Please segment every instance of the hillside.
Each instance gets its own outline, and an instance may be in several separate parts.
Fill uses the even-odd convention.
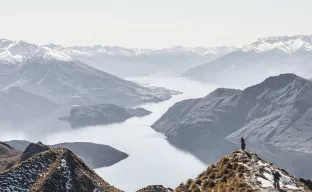
[[[206,170],[199,174],[197,178],[188,180],[187,182],[183,183],[174,190],[176,192],[182,192],[221,191],[251,192],[255,191],[262,192],[273,192],[278,190],[274,190],[273,181],[273,172],[277,171],[281,174],[280,183],[281,191],[293,192],[296,191],[309,191],[308,186],[306,186],[303,179],[298,179],[289,174],[288,172],[273,165],[260,158],[257,154],[246,151],[233,151],[230,156],[225,156],[218,162],[208,167]]]
[[[66,121],[70,123],[72,128],[91,126],[98,125],[102,125],[122,122],[132,117],[139,117],[149,115],[151,112],[142,108],[137,108],[133,109],[129,108],[123,108],[116,105],[110,104],[99,104],[101,105],[85,106],[81,106],[72,108],[70,112],[70,115],[66,117],[61,117],[60,120],[62,120]]]
[[[1,107],[0,116],[0,122],[5,123],[25,122],[33,120],[38,117],[52,112],[58,109],[59,107],[57,104],[48,99],[44,97],[33,94],[22,89],[18,87],[11,87],[7,89],[0,90],[0,109]]]
[[[29,190],[34,191],[52,191],[56,192],[71,191],[89,191],[118,192],[119,190],[109,184],[101,178],[92,170],[85,165],[81,159],[80,159],[68,149],[64,148],[55,148],[57,149],[50,150],[40,153],[25,161],[15,166],[10,169],[0,173],[0,188],[5,191],[25,191]]]
[[[6,169],[8,165],[12,163],[13,162],[17,161],[20,156],[22,152],[3,142],[0,142],[0,172]]]
[[[201,81],[220,84],[228,86],[250,86],[258,82],[263,80],[267,77],[277,75],[283,73],[294,73],[307,78],[311,78],[312,68],[310,64],[312,60],[312,37],[307,35],[299,35],[295,36],[286,36],[261,38],[256,41],[222,57],[193,68],[185,72],[184,76],[190,77]]]
[[[165,100],[170,99],[173,92],[169,90],[160,92],[156,89],[143,87],[132,82],[128,81],[122,79],[91,67],[85,64],[75,60],[66,54],[51,49],[43,46],[38,48],[35,52],[29,55],[23,61],[23,63],[14,69],[14,77],[7,85],[7,87],[19,87],[27,91],[40,96],[43,96],[56,103],[62,105],[83,105],[106,104],[114,104],[122,106],[132,106],[147,102],[159,102]]]

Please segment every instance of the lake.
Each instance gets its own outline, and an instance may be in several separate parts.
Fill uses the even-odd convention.
[[[130,80],[146,85],[160,86],[176,90],[183,92],[183,94],[175,96],[171,99],[157,104],[153,103],[146,104],[139,106],[154,112],[148,116],[137,118],[132,118],[122,123],[115,124],[104,126],[87,127],[79,130],[69,131],[53,134],[42,140],[47,144],[54,144],[62,142],[71,142],[78,141],[91,142],[109,145],[130,155],[127,159],[112,166],[98,169],[95,170],[104,179],[111,184],[126,191],[134,191],[152,184],[160,184],[165,186],[174,188],[187,179],[195,177],[206,168],[206,165],[188,153],[179,150],[169,144],[164,136],[160,133],[155,132],[150,126],[159,118],[175,103],[185,99],[201,97],[214,90],[217,86],[207,85],[178,77],[160,76],[153,76],[151,77],[144,77],[134,78]]]

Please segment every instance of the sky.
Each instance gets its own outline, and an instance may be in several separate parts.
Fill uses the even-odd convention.
[[[150,48],[155,49],[180,45],[193,47],[197,46],[208,47],[222,45],[232,45],[240,47],[262,37],[273,36],[305,34],[312,34],[312,27],[311,23],[312,15],[312,0],[306,0],[178,0],[26,0],[0,0],[0,37],[15,40],[23,40],[38,44],[56,43],[69,46],[74,45],[91,45],[100,44],[110,46],[120,46],[132,48]]]

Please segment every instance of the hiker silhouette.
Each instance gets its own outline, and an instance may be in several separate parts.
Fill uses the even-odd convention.
[[[242,136],[240,141],[241,143],[241,149],[244,150],[245,150],[246,145],[245,142],[244,138]]]

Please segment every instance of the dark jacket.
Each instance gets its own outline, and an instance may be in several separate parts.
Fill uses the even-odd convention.
[[[241,145],[244,146],[245,146],[245,142],[243,138],[241,138]]]
[[[275,171],[273,174],[274,180],[279,180],[281,175],[280,174],[278,171]]]

